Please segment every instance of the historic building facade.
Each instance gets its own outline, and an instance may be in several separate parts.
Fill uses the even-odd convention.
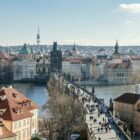
[[[140,96],[139,94],[129,93],[124,93],[124,94],[118,97],[114,100],[115,104],[114,102],[114,113],[116,117],[120,118],[120,120],[124,121],[128,126],[131,130],[137,134],[140,134],[140,119],[139,121],[140,115]]]
[[[116,41],[115,48],[115,50],[113,54],[113,59],[120,59],[121,58],[121,54],[119,52],[119,46],[118,41]]]
[[[38,132],[38,108],[37,104],[36,104],[29,99],[25,97],[22,93],[19,92],[11,86],[7,88],[3,87],[0,91],[0,119],[1,117],[4,121],[4,124],[7,130],[15,135],[16,135],[16,140],[30,140],[32,136],[36,135]]]
[[[17,59],[16,59],[12,62],[13,72],[13,80],[16,81],[29,80],[33,80],[36,74],[36,61],[34,60],[32,52],[28,49],[27,45],[25,44],[21,49],[19,53],[19,55]]]
[[[62,63],[62,72],[66,74],[64,75],[68,75],[68,74],[75,79],[84,80],[89,80],[92,76],[93,75],[92,72],[93,74],[92,70],[93,72],[92,67],[92,59],[88,58],[82,58],[78,59],[74,58],[76,59],[72,58],[74,59],[64,59]]]
[[[104,68],[104,72],[105,78],[108,82],[108,84],[132,84],[133,81],[132,70],[131,62],[122,62],[120,63],[107,63]]]

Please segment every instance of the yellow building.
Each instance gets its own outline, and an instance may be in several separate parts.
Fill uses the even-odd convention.
[[[118,97],[114,100],[115,104],[114,102],[114,110],[115,116],[117,116],[121,120],[128,124],[128,126],[132,127],[133,131],[137,133],[135,134],[140,134],[140,119],[139,121],[140,115],[140,94],[128,93],[124,93],[124,94]]]
[[[11,132],[6,128],[4,124],[4,120],[0,118],[0,140],[16,140],[16,134],[15,134]]]
[[[11,87],[6,88],[2,88],[0,91],[0,119],[1,117],[4,121],[5,127],[12,133],[16,134],[16,140],[30,140],[32,136],[38,133],[38,108],[37,104],[33,103],[30,99],[27,98],[22,94],[15,89],[10,86]]]

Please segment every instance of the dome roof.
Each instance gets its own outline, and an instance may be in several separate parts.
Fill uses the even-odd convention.
[[[21,49],[19,53],[20,54],[30,54],[31,52],[27,47],[27,45],[25,43],[24,45]]]

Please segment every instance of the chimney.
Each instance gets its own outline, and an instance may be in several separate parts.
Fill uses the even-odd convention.
[[[11,84],[8,88],[12,89],[13,88]]]

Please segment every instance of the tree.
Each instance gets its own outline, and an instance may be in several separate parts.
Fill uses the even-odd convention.
[[[37,136],[33,137],[32,136],[31,140],[43,140]]]
[[[73,94],[72,92],[69,96],[67,93],[68,91],[67,86],[63,87],[63,84],[58,82],[55,80],[55,86],[54,83],[53,85],[54,81],[51,79],[48,84],[48,89],[50,94],[49,99],[46,105],[45,109],[49,108],[51,111],[53,118],[53,119],[55,122],[55,126],[54,126],[52,131],[56,132],[57,130],[57,133],[60,139],[63,140],[67,139],[70,134],[75,132],[79,132],[85,128],[83,113],[84,113],[84,109],[78,99],[73,96]],[[60,85],[61,87],[61,88],[59,87]],[[72,91],[74,90],[69,90]],[[66,91],[65,89],[66,87]]]

